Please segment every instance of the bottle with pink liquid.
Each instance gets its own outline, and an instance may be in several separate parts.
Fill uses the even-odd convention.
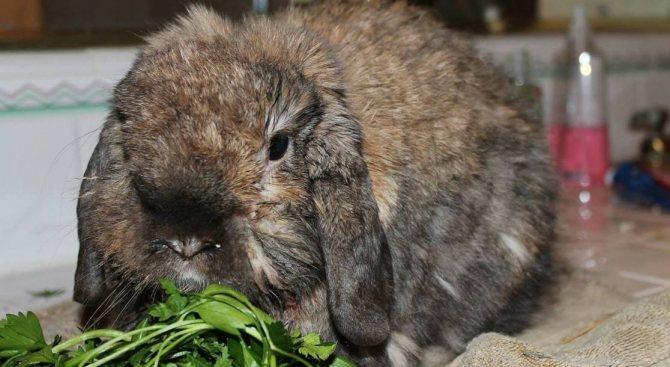
[[[550,133],[555,141],[557,168],[565,187],[584,188],[603,187],[610,163],[608,142],[604,59],[598,51],[594,48],[588,20],[584,8],[578,5],[575,10],[570,29],[566,53],[567,65],[566,124],[556,125]]]
[[[570,227],[580,236],[602,231],[606,226],[606,215],[609,201],[608,192],[604,189],[606,176],[610,167],[606,106],[605,71],[603,58],[594,46],[586,13],[583,7],[579,6],[575,8],[564,56],[566,69],[565,112],[564,123],[553,125],[549,132],[550,143],[555,159],[555,165],[562,182],[563,203],[567,206],[564,217]]]

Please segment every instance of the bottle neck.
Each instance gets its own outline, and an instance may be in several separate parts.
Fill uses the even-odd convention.
[[[594,41],[590,35],[587,36],[583,35],[576,37],[570,33],[567,40],[567,48],[572,56],[577,56],[583,52],[588,52],[594,54],[598,53],[594,45]]]

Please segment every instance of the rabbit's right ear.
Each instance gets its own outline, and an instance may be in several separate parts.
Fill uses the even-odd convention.
[[[391,257],[383,228],[379,220],[377,204],[373,196],[370,177],[362,153],[360,126],[354,118],[343,112],[326,118],[316,127],[311,147],[307,153],[313,196],[319,227],[321,248],[324,260],[329,309],[336,329],[350,342],[358,346],[373,346],[383,344],[390,334],[391,321],[389,317],[393,298],[393,283]]]
[[[96,209],[94,203],[94,193],[101,179],[106,175],[109,168],[109,158],[110,152],[108,140],[108,131],[110,127],[119,123],[119,119],[112,114],[108,119],[101,133],[100,138],[92,154],[82,180],[77,207],[79,247],[78,261],[75,275],[74,294],[73,299],[85,306],[92,306],[98,304],[106,296],[104,267],[102,265],[103,257],[95,246],[96,236],[96,225],[93,213]]]

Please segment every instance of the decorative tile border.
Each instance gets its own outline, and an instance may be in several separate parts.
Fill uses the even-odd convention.
[[[66,108],[103,107],[107,106],[113,89],[113,85],[104,81],[98,80],[82,86],[78,86],[68,82],[64,81],[51,88],[45,89],[31,83],[26,84],[13,91],[0,90],[0,113],[23,111],[61,110]],[[609,62],[608,69],[610,74],[643,73],[647,72],[662,71],[666,72],[670,71],[670,55],[653,61],[644,59],[636,60],[616,59]],[[533,75],[538,78],[555,78],[561,76],[561,68],[547,63],[535,63],[533,67]],[[499,66],[504,69],[504,64]]]
[[[53,87],[47,89],[41,88],[32,83],[28,83],[12,91],[7,91],[0,89],[0,113],[7,112],[44,110],[48,109],[75,108],[93,106],[105,106],[110,98],[113,87],[110,83],[103,81],[97,80],[85,85],[80,86],[64,81],[59,83]]]

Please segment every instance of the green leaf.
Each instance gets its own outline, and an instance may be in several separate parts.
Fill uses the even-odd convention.
[[[185,356],[189,366],[196,367],[211,367],[211,364],[205,359],[194,353],[190,354],[188,354]]]
[[[333,343],[323,342],[318,334],[311,332],[299,339],[301,343],[298,352],[304,356],[310,357],[316,359],[320,361],[324,361],[328,359],[334,351],[337,346]]]
[[[229,354],[228,349],[225,345],[221,349],[221,355],[217,358],[215,362],[214,367],[231,367],[233,366],[232,361]]]
[[[231,339],[228,346],[229,347],[230,355],[234,361],[235,367],[259,367],[260,365],[258,361],[260,359],[252,353],[251,349],[241,343],[237,340]]]
[[[65,367],[65,359],[63,355],[57,355],[59,356],[55,356],[54,367]]]
[[[147,360],[150,352],[150,348],[143,348],[133,354],[128,360],[131,366],[135,367],[140,366]]]
[[[248,326],[244,329],[245,333],[246,333],[256,339],[259,340],[263,339],[264,337],[256,327],[255,325],[253,326]]]
[[[170,317],[174,316],[173,312],[163,303],[159,303],[151,307],[148,312],[149,315],[156,318],[160,321],[163,321],[170,318]]]
[[[279,321],[275,321],[267,325],[268,330],[270,338],[274,345],[279,348],[285,351],[289,351],[293,350],[293,342],[283,324]]]
[[[244,359],[243,346],[238,340],[232,339],[228,341],[229,355],[234,362],[235,367],[244,366]]]
[[[267,324],[269,324],[275,321],[271,316],[262,310],[256,307],[253,307],[252,310],[256,317],[262,321]]]
[[[249,308],[249,306],[230,295],[224,295],[220,294],[216,295],[206,298],[220,302],[225,303],[253,317],[255,315],[252,309]]]
[[[199,337],[195,338],[193,342],[195,346],[199,348],[204,352],[212,356],[218,356],[222,351],[225,347],[227,354],[227,349],[225,345],[219,342],[218,340],[211,338],[204,339],[204,338]]]
[[[29,311],[27,314],[7,315],[5,320],[0,324],[0,351],[9,350],[16,350],[35,351],[40,349],[47,345],[45,341],[40,323],[35,314]]]
[[[170,308],[176,312],[179,312],[183,310],[188,304],[188,299],[187,297],[180,294],[174,294],[169,296],[167,302],[166,300],[166,305]]]
[[[208,301],[195,308],[195,312],[208,324],[231,335],[240,336],[240,330],[244,330],[247,325],[254,323],[254,318],[225,303],[214,301]]]
[[[218,294],[207,298],[210,298],[228,304],[249,315],[267,324],[274,322],[275,320],[264,311],[250,304],[249,300],[242,296],[243,300],[246,304],[231,295],[223,294]]]
[[[177,287],[175,283],[171,280],[163,278],[159,281],[161,286],[167,295],[170,295],[181,294],[180,290]]]
[[[56,364],[56,358],[52,352],[50,346],[45,346],[38,351],[29,354],[25,356],[18,359],[17,367],[23,367],[38,364],[49,364],[53,365]]]
[[[155,317],[160,321],[164,321],[176,316],[180,315],[189,304],[189,298],[182,293],[177,287],[173,281],[166,279],[161,279],[160,282],[162,288],[168,296],[167,300],[163,303],[159,303],[149,308],[149,315]]]
[[[357,365],[353,362],[346,358],[341,356],[336,356],[333,360],[328,366],[329,367],[357,367]]]
[[[231,367],[233,366],[232,362],[229,358],[219,357],[215,362],[214,367]]]
[[[234,295],[235,298],[248,299],[242,293],[229,286],[224,285],[220,284],[213,284],[206,287],[203,291],[198,294],[206,298],[219,294],[223,294]]]
[[[228,303],[236,307],[242,311],[253,315],[265,323],[271,323],[275,320],[262,310],[252,305],[250,309],[247,305],[251,303],[246,296],[240,292],[228,286],[219,284],[213,284],[208,286],[205,290],[198,294],[199,297],[206,298],[211,298]]]
[[[0,351],[0,360],[7,358],[14,357],[22,353],[25,353],[25,351],[9,350],[2,350],[4,351]]]
[[[247,344],[247,348],[251,353],[253,355],[257,357],[256,359],[260,361],[262,358],[264,350],[265,350],[264,345],[262,342],[255,340],[250,340]]]
[[[169,296],[166,302],[158,304],[149,309],[149,315],[158,318],[159,321],[164,321],[169,319],[180,314],[188,305],[188,298],[178,293],[174,293]]]

